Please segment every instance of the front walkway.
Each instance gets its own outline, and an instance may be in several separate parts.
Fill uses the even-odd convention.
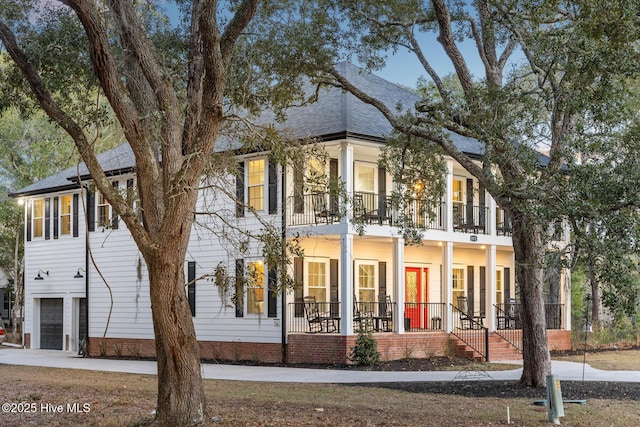
[[[458,371],[393,372],[318,369],[211,364],[203,364],[202,370],[205,379],[269,382],[325,383],[357,383],[448,381],[459,379],[472,380],[518,380],[521,375],[521,368],[505,371],[490,371],[486,377],[466,372],[464,376]],[[79,357],[73,353],[54,350],[27,350],[0,346],[0,365],[18,365],[131,373],[156,375],[156,361],[100,359]],[[640,382],[640,371],[602,371],[580,363],[561,361],[552,361],[552,372],[562,381],[582,381],[584,368],[584,381],[633,382]]]

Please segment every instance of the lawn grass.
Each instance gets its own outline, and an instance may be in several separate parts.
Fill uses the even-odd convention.
[[[581,363],[585,362],[593,368],[604,370],[635,371],[640,370],[640,349],[633,349],[631,350],[613,350],[592,352],[588,351],[582,354],[559,356],[553,357],[554,360],[560,360],[571,361]],[[640,425],[640,420],[638,424]]]
[[[207,426],[442,426],[494,426],[507,425],[507,406],[510,413],[512,425],[525,426],[548,426],[546,408],[533,405],[533,398],[484,398],[409,392],[372,385],[367,387],[329,384],[295,384],[206,380],[205,388],[208,404]],[[20,366],[0,365],[0,403],[36,403],[37,411],[28,413],[0,413],[0,425],[13,426],[128,426],[143,425],[151,421],[155,403],[157,387],[156,376]],[[637,427],[640,416],[640,407],[637,400],[625,400],[591,399],[586,406],[567,404],[562,424],[568,426],[600,426],[604,425]],[[89,404],[89,412],[69,413],[66,409],[67,403]],[[53,413],[42,410],[42,405],[64,405],[64,413]]]

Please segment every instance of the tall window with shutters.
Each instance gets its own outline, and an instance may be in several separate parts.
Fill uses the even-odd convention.
[[[64,195],[60,197],[60,235],[71,235],[72,229],[72,195]]]
[[[32,234],[33,238],[39,238],[43,237],[44,233],[44,203],[43,199],[35,199],[32,203]]]
[[[265,159],[256,159],[248,161],[248,203],[249,207],[257,211],[263,211],[265,203]]]

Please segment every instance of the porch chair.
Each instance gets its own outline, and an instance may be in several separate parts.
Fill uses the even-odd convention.
[[[309,327],[309,333],[324,332],[336,332],[335,320],[330,313],[322,313],[321,315],[315,296],[307,296],[303,298],[305,315],[307,319]]]
[[[391,297],[387,295],[379,295],[378,301],[378,315],[374,317],[376,327],[376,331],[392,332],[393,310]]]
[[[328,224],[335,222],[338,216],[338,212],[334,209],[330,209],[327,204],[327,193],[312,193],[312,203],[314,212],[314,216],[316,225],[318,224],[319,220],[323,221]]]
[[[357,324],[358,328],[355,330],[357,331],[361,330],[366,331],[373,329],[373,314],[368,305],[364,308],[368,308],[363,310],[358,302],[355,293],[353,296],[353,317],[354,325]]]
[[[506,303],[503,311],[498,317],[498,329],[519,329],[521,326],[519,308],[519,304],[515,298],[509,298],[507,303]]]
[[[457,299],[458,305],[458,310],[459,318],[462,329],[480,329],[483,325],[483,316],[475,316],[473,312],[473,308],[468,306],[468,301],[467,297],[463,296],[459,296]]]

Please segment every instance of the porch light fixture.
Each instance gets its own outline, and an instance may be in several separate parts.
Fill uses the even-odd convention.
[[[44,280],[44,277],[42,277],[41,273],[43,273],[47,276],[49,275],[49,271],[39,270],[36,277],[35,276],[34,280]]]
[[[84,278],[84,276],[85,275],[81,274],[86,272],[83,268],[79,268],[74,276],[74,278]]]
[[[417,180],[414,184],[414,188],[415,192],[419,193],[423,191],[424,189],[424,182],[423,184],[422,180]]]

